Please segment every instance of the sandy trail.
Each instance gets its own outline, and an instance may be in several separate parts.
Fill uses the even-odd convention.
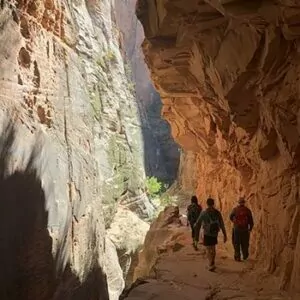
[[[177,243],[176,251],[162,255],[156,266],[156,278],[147,280],[147,282],[138,286],[131,291],[127,300],[165,300],[169,299],[176,300],[227,300],[231,299],[238,300],[300,300],[300,295],[292,297],[278,290],[278,284],[276,278],[272,276],[263,275],[263,273],[254,269],[254,261],[240,262],[236,262],[223,250],[221,243],[218,248],[216,264],[217,268],[215,272],[209,272],[206,268],[205,250],[202,245],[197,253],[192,247],[188,229]]]

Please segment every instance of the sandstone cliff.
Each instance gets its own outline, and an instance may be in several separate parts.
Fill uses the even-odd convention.
[[[179,161],[179,155],[178,146],[174,141],[170,132],[170,126],[165,120],[161,118],[161,101],[159,95],[154,88],[151,82],[148,69],[144,61],[144,57],[141,46],[144,36],[143,29],[135,14],[136,0],[125,1],[121,0],[116,2],[116,21],[120,29],[122,45],[125,60],[127,61],[126,68],[128,77],[133,83],[133,89],[136,95],[137,104],[141,121],[143,135],[144,149],[144,163],[147,176],[154,176],[165,183],[172,184],[177,177],[177,173]]]
[[[2,169],[2,179],[11,178],[10,190],[2,183],[1,198],[2,212],[5,217],[1,219],[1,259],[2,263],[0,299],[108,299],[106,280],[111,298],[116,300],[124,285],[123,272],[119,264],[117,254],[118,246],[129,257],[122,268],[130,261],[130,255],[141,242],[148,227],[142,220],[151,217],[153,208],[143,190],[145,177],[142,133],[137,105],[126,75],[120,48],[120,36],[115,20],[114,1],[54,0],[1,0],[0,5],[0,90],[3,158]],[[136,229],[136,236],[126,239],[127,244],[117,239],[128,232],[126,225]],[[3,124],[6,116],[14,126]],[[121,217],[125,210],[130,221]]]
[[[206,0],[200,1],[166,0],[162,1],[140,0],[137,7],[137,14],[143,25],[146,37],[143,48],[153,81],[162,98],[163,104],[162,115],[171,124],[173,136],[185,151],[184,158],[188,163],[181,162],[182,181],[189,187],[193,187],[203,201],[209,194],[217,199],[217,205],[226,215],[235,204],[238,196],[245,195],[254,213],[256,226],[253,239],[255,253],[269,271],[281,277],[281,284],[283,288],[299,289],[300,269],[299,165],[300,161],[299,152],[300,115],[299,104],[299,28],[300,6],[298,1],[287,0],[269,1],[222,1]],[[193,173],[193,181],[185,178]],[[196,166],[190,173],[188,166]]]

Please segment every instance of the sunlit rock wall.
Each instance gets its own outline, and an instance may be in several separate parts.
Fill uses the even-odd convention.
[[[139,0],[137,10],[137,14],[144,26],[146,38],[143,48],[153,81],[162,98],[164,118],[171,124],[173,136],[186,153],[181,164],[182,184],[194,189],[203,203],[206,197],[210,195],[217,200],[217,206],[223,211],[230,231],[228,215],[240,195],[245,195],[248,204],[253,210],[255,221],[255,231],[252,237],[252,250],[268,271],[280,277],[281,287],[299,289],[300,268],[299,197],[299,172],[300,152],[299,135],[300,131],[299,78],[299,43],[300,31],[299,27],[300,5],[297,1],[287,0],[271,1],[215,1],[211,0],[199,1],[161,1]],[[192,174],[193,180],[187,179]],[[192,166],[191,173],[188,166]]]

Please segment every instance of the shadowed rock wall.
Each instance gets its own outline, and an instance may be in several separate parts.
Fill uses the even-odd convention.
[[[3,277],[7,276],[10,287],[14,294],[11,299],[26,294],[23,290],[28,285],[31,290],[37,289],[36,295],[29,291],[28,299],[49,299],[52,292],[58,288],[53,278],[52,260],[62,251],[59,245],[64,244],[62,259],[59,264],[63,270],[67,263],[74,280],[67,283],[76,286],[76,291],[90,277],[89,287],[98,283],[100,271],[106,274],[111,299],[117,298],[124,285],[122,273],[117,254],[117,244],[112,242],[107,229],[120,221],[114,217],[119,209],[131,210],[145,228],[143,219],[151,217],[153,208],[144,191],[145,176],[142,132],[139,114],[134,95],[130,91],[120,47],[119,32],[115,20],[114,1],[14,0],[2,0],[0,4],[0,101],[0,126],[5,116],[10,115],[15,126],[15,139],[9,155],[10,163],[1,171],[9,174],[14,170],[26,170],[26,161],[34,144],[38,143],[39,158],[35,160],[34,167],[43,191],[37,189],[36,193],[45,195],[31,198],[32,191],[26,196],[24,189],[33,179],[10,179],[16,181],[16,195],[12,195],[11,207],[3,208],[7,212],[1,229],[4,234],[13,234],[5,237],[5,243],[0,247],[7,247],[12,255],[22,255],[12,266],[13,271],[7,275],[4,267],[0,273]],[[49,266],[43,265],[36,272],[30,269],[31,264],[35,267],[35,259],[49,261]],[[24,240],[15,243],[11,240],[18,230]],[[130,257],[132,250],[131,242],[125,250]],[[13,220],[12,212],[16,208],[17,220]],[[30,218],[33,223],[28,230],[26,223]],[[72,290],[65,289],[65,293],[71,297]],[[84,299],[96,298],[91,294]],[[22,277],[15,277],[18,270]],[[26,257],[33,262],[25,263]],[[22,203],[22,192],[25,199]]]

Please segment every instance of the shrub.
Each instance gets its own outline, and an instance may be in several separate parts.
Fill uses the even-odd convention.
[[[112,49],[110,49],[108,50],[102,55],[104,56],[99,57],[96,61],[97,64],[103,69],[107,71],[108,71],[111,64],[113,64],[117,63],[117,57],[115,53]]]
[[[173,200],[172,197],[166,194],[164,196],[163,194],[160,198],[160,203],[162,207],[164,207],[169,206],[173,204]]]
[[[147,191],[151,198],[157,195],[161,192],[162,187],[162,183],[155,177],[151,176],[153,177],[147,177],[146,179],[146,183],[145,183]]]
[[[129,81],[128,84],[128,89],[133,95],[135,92],[135,83],[131,81]]]
[[[114,51],[110,49],[110,50],[107,51],[105,55],[105,58],[109,61],[115,63],[113,62],[117,62],[117,57]]]

